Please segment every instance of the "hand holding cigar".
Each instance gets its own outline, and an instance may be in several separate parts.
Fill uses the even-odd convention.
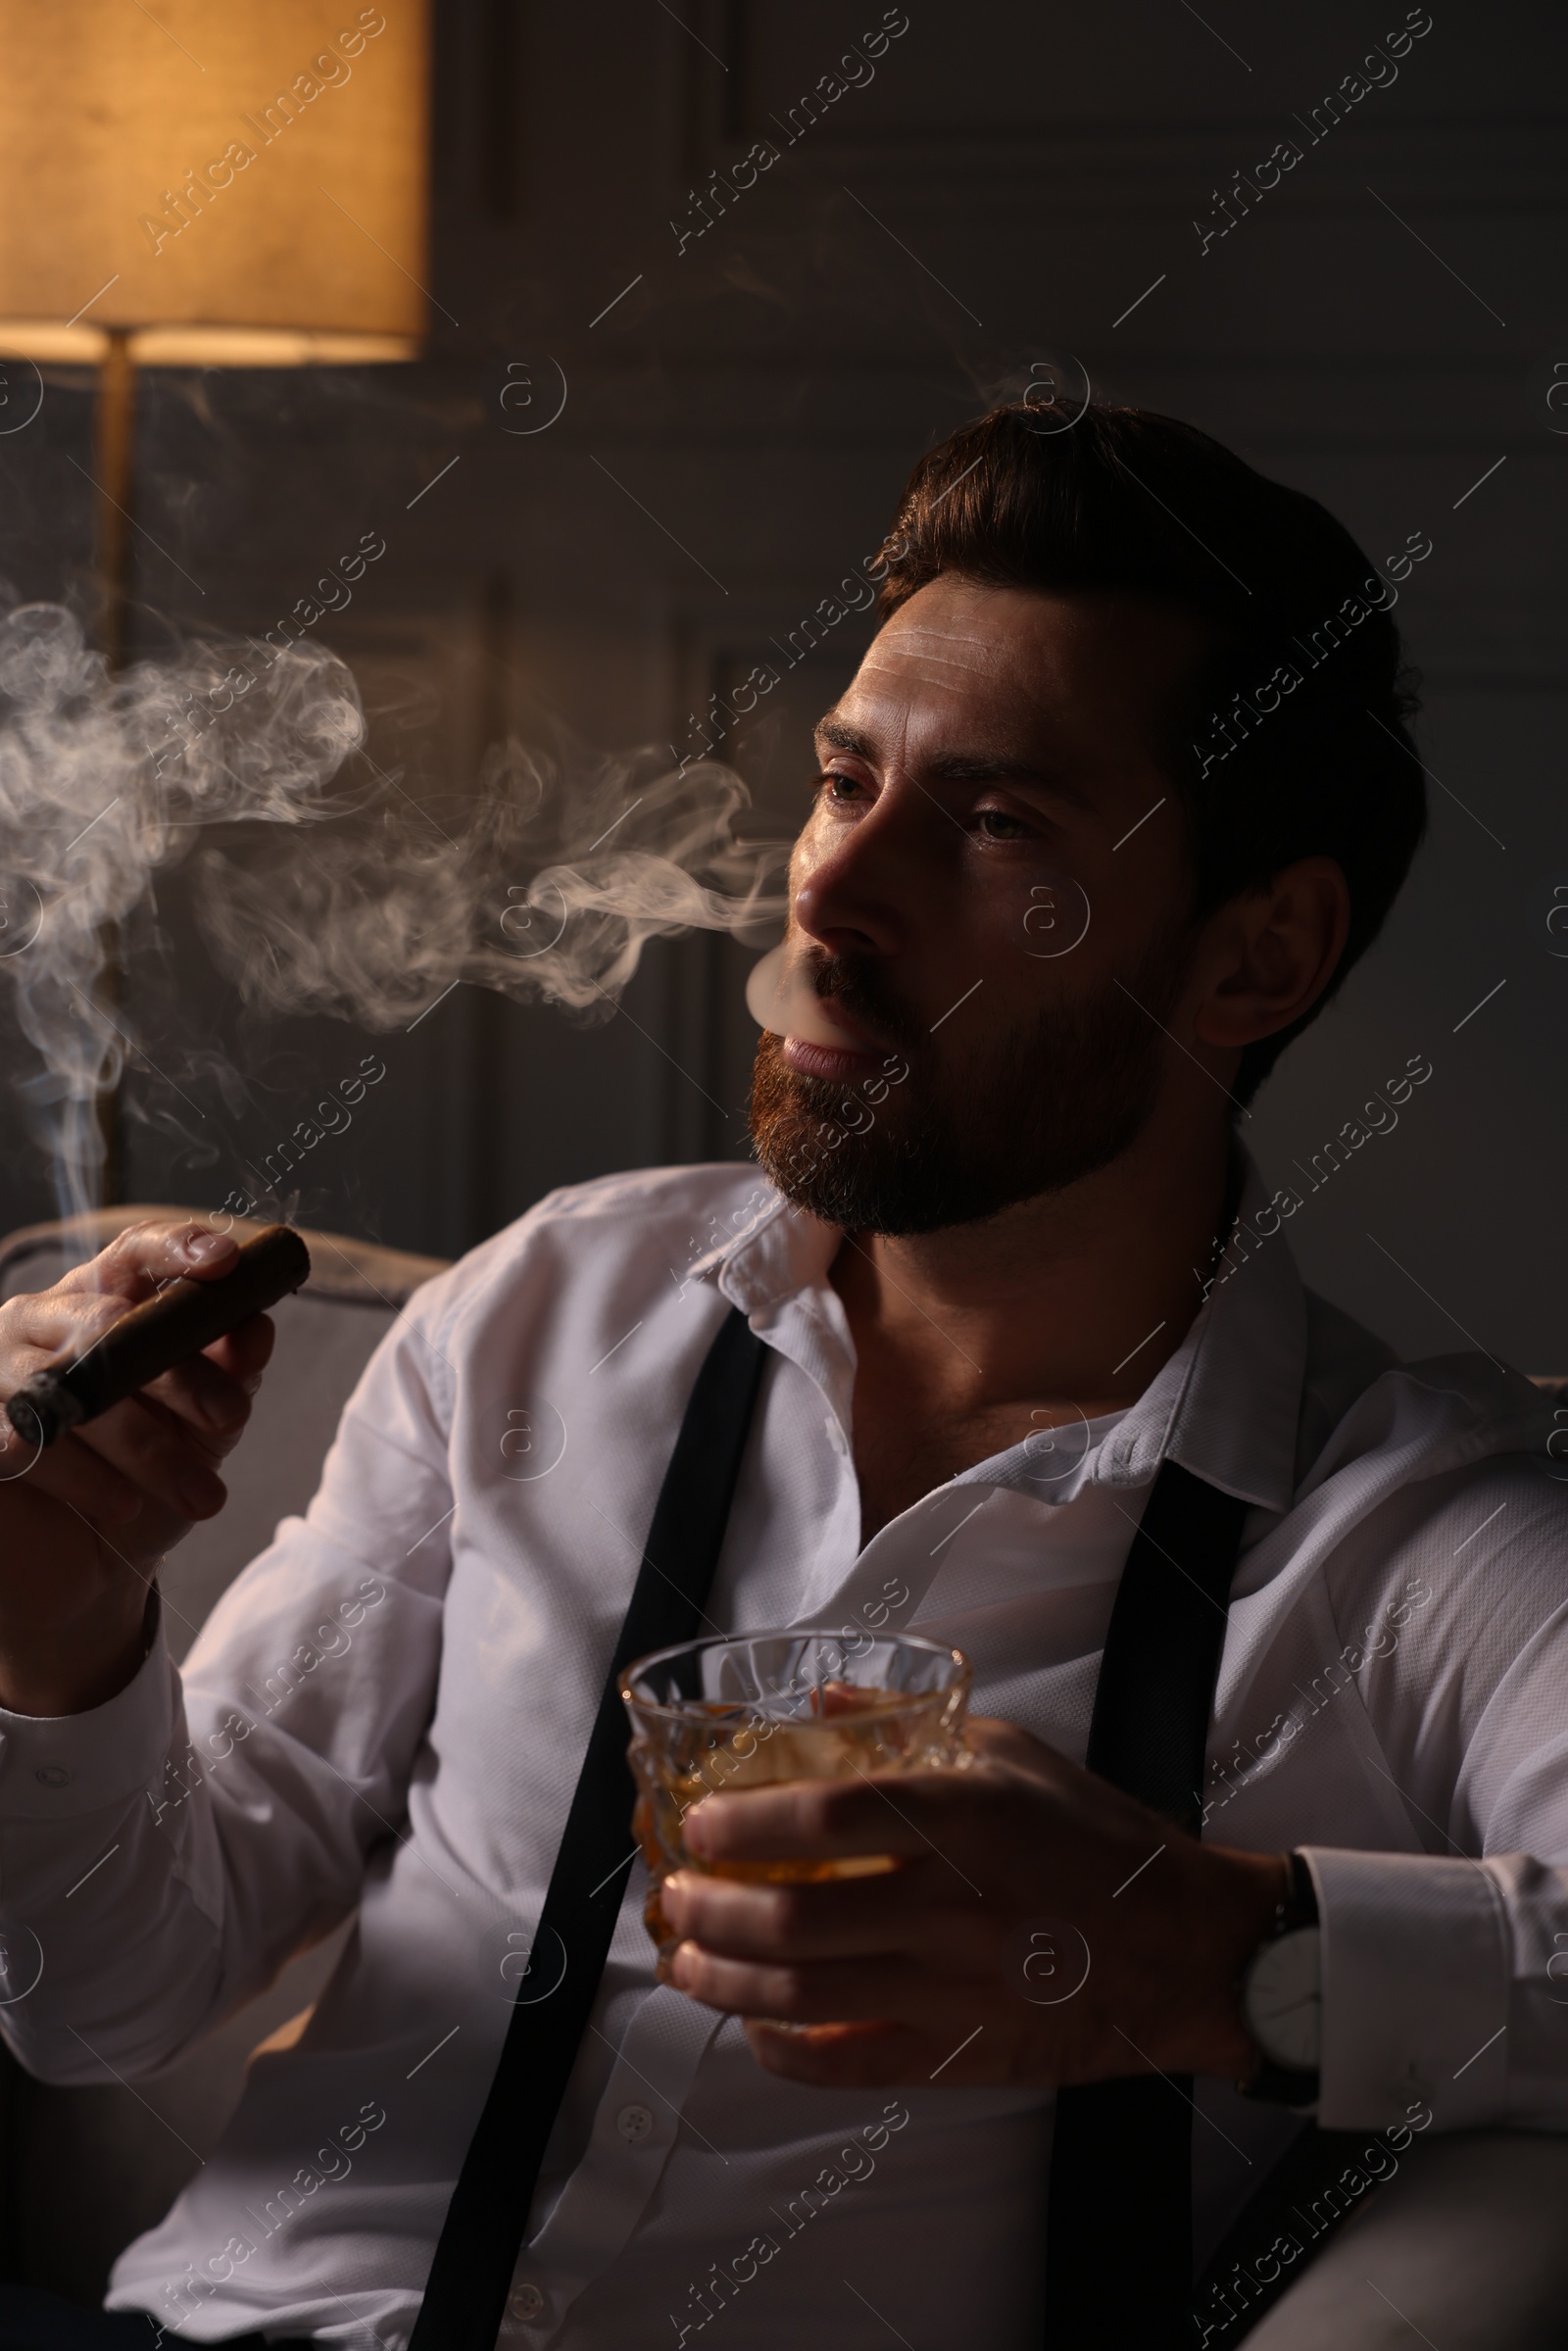
[[[192,1354],[197,1353],[251,1315],[265,1310],[301,1286],[310,1273],[310,1255],[300,1236],[289,1227],[273,1224],[241,1245],[231,1270],[202,1283],[181,1275],[125,1313],[80,1354],[65,1354],[35,1374],[6,1402],[11,1426],[24,1443],[48,1447],[66,1430],[97,1417]]]
[[[240,1241],[191,1221],[128,1225],[96,1258],[69,1270],[51,1289],[0,1301],[0,1705],[25,1715],[73,1713],[104,1703],[138,1671],[157,1623],[150,1588],[162,1562],[192,1525],[221,1510],[227,1493],[220,1469],[244,1433],[274,1334],[264,1309],[306,1278],[309,1257],[298,1236],[282,1227]]]

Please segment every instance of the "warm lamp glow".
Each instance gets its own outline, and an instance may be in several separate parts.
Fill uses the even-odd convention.
[[[419,345],[413,337],[355,333],[316,333],[270,327],[195,325],[158,326],[128,331],[128,357],[137,367],[285,367],[409,360],[418,356]],[[86,325],[0,318],[0,358],[23,358],[45,364],[99,366],[107,357],[110,333]]]
[[[112,672],[131,658],[137,374],[146,367],[290,367],[415,358],[426,324],[428,0],[0,0],[0,358],[96,367],[94,474],[100,648]],[[101,1099],[103,1198],[120,1199],[124,1178],[118,1096]],[[118,941],[106,933],[100,989],[110,1020],[124,984]]]
[[[153,14],[119,0],[0,0],[5,65],[0,96],[0,356],[94,365],[106,354],[106,329],[129,330],[128,357],[139,366],[287,366],[413,358],[425,328],[427,0],[162,0]]]

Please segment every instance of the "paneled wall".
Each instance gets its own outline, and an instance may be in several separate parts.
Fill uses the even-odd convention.
[[[1376,560],[1429,534],[1400,607],[1428,693],[1422,738],[1436,777],[1432,838],[1385,942],[1264,1094],[1247,1136],[1268,1169],[1306,1197],[1293,1231],[1310,1278],[1415,1353],[1480,1341],[1535,1370],[1568,1370],[1568,1329],[1553,1182],[1564,1151],[1568,968],[1546,920],[1568,868],[1562,777],[1563,510],[1568,448],[1546,395],[1568,354],[1562,169],[1568,32],[1556,9],[1446,0],[1391,64],[1360,64],[1406,14],[1333,1],[1306,11],[1130,0],[1096,9],[913,0],[903,11],[832,0],[614,0],[595,10],[446,0],[438,35],[438,220],[430,356],[404,369],[149,380],[141,409],[143,645],[194,624],[264,628],[363,529],[380,530],[388,552],[328,636],[363,680],[375,757],[435,818],[471,789],[485,744],[564,720],[592,744],[687,741],[686,718],[784,644],[876,542],[913,458],[961,417],[1055,367],[1058,379],[1188,417],[1335,508]],[[373,1044],[388,1074],[301,1172],[303,1214],[424,1250],[459,1250],[556,1184],[646,1161],[743,1153],[751,1030],[739,999],[746,954],[710,937],[655,947],[614,1020],[589,1029],[462,988],[413,1030],[368,1041],[325,1022],[248,1024],[206,971],[175,872],[133,985],[153,1062],[177,1029],[237,1060],[253,1091],[243,1114],[183,1120],[150,1066],[132,1076],[131,1185],[139,1197],[220,1200],[238,1149],[262,1151]],[[88,387],[61,372],[28,433],[0,441],[0,566],[26,595],[84,594]],[[836,624],[724,745],[754,785],[758,833],[787,833],[801,810],[810,724],[847,678],[869,631],[855,615]],[[1311,1191],[1312,1154],[1413,1054],[1434,1068],[1397,1122]],[[7,1125],[0,1223],[49,1212],[46,1184],[20,1127]],[[1322,102],[1361,73],[1340,121]],[[1282,143],[1298,158],[1257,193]],[[777,156],[742,186],[760,141]]]

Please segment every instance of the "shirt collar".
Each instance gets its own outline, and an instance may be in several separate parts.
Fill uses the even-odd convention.
[[[1253,1161],[1243,1151],[1244,1177],[1237,1221],[1188,1336],[1101,1449],[1096,1478],[1114,1484],[1143,1485],[1167,1457],[1229,1494],[1276,1513],[1288,1511],[1294,1498],[1297,1442],[1307,1352],[1306,1297],[1283,1230],[1282,1194],[1271,1195]]]
[[[844,1237],[840,1230],[790,1204],[770,1183],[760,1182],[744,1204],[744,1220],[739,1229],[691,1265],[688,1278],[713,1280],[721,1294],[750,1316],[756,1324],[777,1306],[807,1289],[828,1286],[827,1274]]]
[[[1187,1336],[1137,1401],[1106,1430],[1104,1423],[1076,1472],[1046,1492],[1039,1483],[1039,1462],[1023,1444],[963,1473],[958,1483],[1013,1486],[1052,1501],[1068,1501],[1089,1481],[1114,1488],[1145,1486],[1168,1457],[1229,1494],[1279,1514],[1291,1507],[1307,1342],[1306,1298],[1282,1226],[1296,1204],[1286,1193],[1272,1195],[1246,1151],[1238,1219]],[[690,1267],[689,1278],[710,1279],[764,1337],[784,1307],[795,1300],[807,1309],[823,1350],[823,1362],[805,1365],[827,1385],[828,1357],[852,1343],[828,1271],[843,1238],[839,1230],[789,1204],[772,1187],[760,1183],[747,1202],[744,1223]]]

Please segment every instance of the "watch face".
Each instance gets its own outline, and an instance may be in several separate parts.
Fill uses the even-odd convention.
[[[1319,2068],[1321,2052],[1321,1941],[1319,1929],[1307,1926],[1263,1944],[1250,1963],[1244,1987],[1243,2004],[1250,2031],[1268,2060],[1289,2071],[1311,2072]]]

